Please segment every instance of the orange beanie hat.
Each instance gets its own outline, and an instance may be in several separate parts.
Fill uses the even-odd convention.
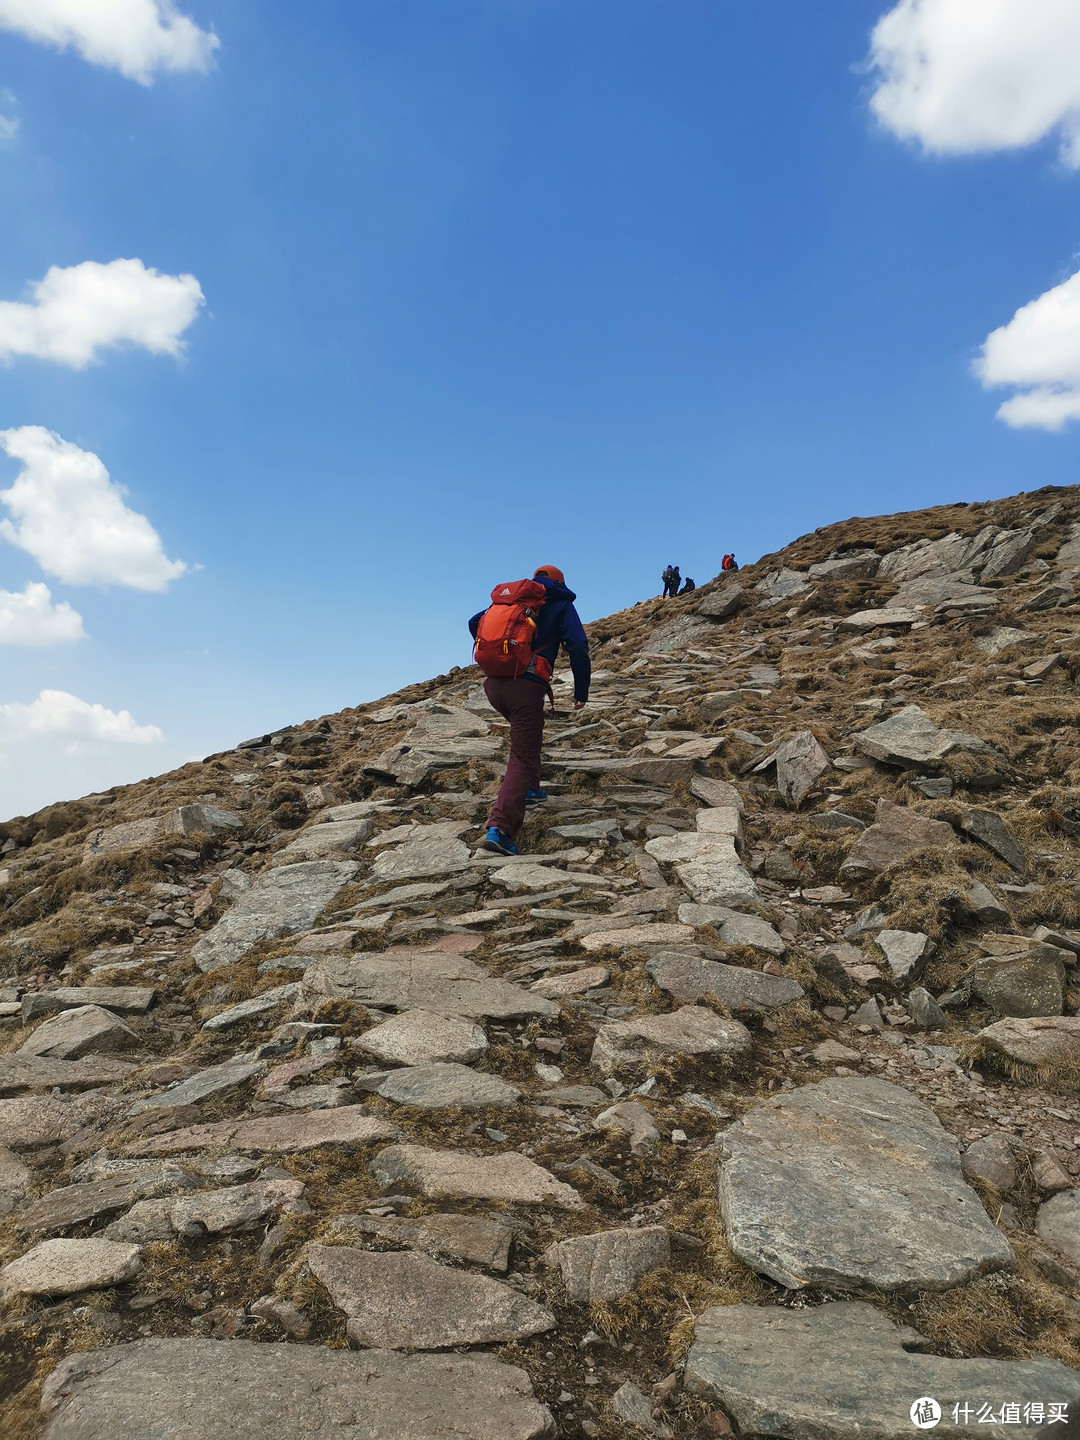
[[[538,568],[534,573],[534,578],[545,576],[561,584],[565,585],[565,578],[563,573],[558,567],[551,565],[545,565]]]

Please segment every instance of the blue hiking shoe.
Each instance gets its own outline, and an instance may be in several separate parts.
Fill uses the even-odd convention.
[[[481,847],[489,851],[510,856],[519,856],[519,850],[508,837],[503,835],[495,826],[489,828],[484,838],[481,842]]]
[[[543,789],[533,788],[528,790],[526,797],[526,804],[542,802],[548,799],[548,792]]]

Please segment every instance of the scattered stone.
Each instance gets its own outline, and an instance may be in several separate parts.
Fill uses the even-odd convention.
[[[243,823],[238,816],[209,804],[197,803],[173,809],[163,816],[146,818],[108,828],[98,828],[91,831],[84,844],[83,855],[84,863],[100,856],[125,850],[142,849],[169,837],[212,832],[218,829],[241,828]]]
[[[923,1030],[932,1031],[944,1028],[947,1020],[944,1012],[929,991],[919,985],[910,990],[907,1000],[908,1011],[916,1025]]]
[[[213,1096],[245,1083],[266,1070],[266,1062],[259,1060],[240,1061],[234,1060],[204,1069],[156,1094],[136,1102],[130,1111],[134,1115],[149,1109],[168,1108],[199,1103]]]
[[[49,991],[30,992],[23,997],[21,1004],[23,1024],[43,1016],[88,1006],[93,1006],[120,1013],[142,1014],[148,1011],[157,1000],[157,989],[138,986],[119,986],[115,987],[70,987]]]
[[[697,1318],[694,1343],[687,1359],[684,1383],[688,1393],[720,1404],[744,1435],[813,1436],[815,1440],[906,1440],[913,1432],[911,1410],[918,1397],[939,1397],[947,1427],[955,1436],[976,1437],[974,1405],[971,1425],[953,1426],[944,1402],[953,1397],[977,1397],[999,1415],[1006,1402],[1017,1404],[1060,1402],[1073,1409],[1080,1400],[1080,1375],[1055,1360],[952,1359],[922,1352],[927,1342],[913,1328],[897,1326],[866,1301],[847,1301],[800,1310],[769,1306],[733,1305],[712,1308]],[[1009,1427],[991,1426],[982,1433],[1007,1435]]]
[[[1057,949],[1050,945],[1035,945],[1025,953],[985,958],[978,962],[973,973],[971,984],[972,991],[999,1015],[1019,1017],[1060,1016],[1063,1010],[1065,969]]]
[[[455,874],[467,868],[471,858],[468,846],[458,839],[437,836],[429,839],[421,839],[381,851],[371,869],[371,883],[381,883]]]
[[[443,1015],[430,1010],[414,1008],[394,1016],[364,1033],[355,1042],[359,1048],[386,1062],[412,1066],[430,1063],[453,1062],[468,1064],[480,1058],[488,1050],[488,1041],[484,1030],[476,1024],[457,1015]]]
[[[105,1053],[138,1043],[138,1036],[113,1013],[93,1004],[65,1011],[43,1022],[16,1052],[23,1056],[41,1056],[61,1060],[72,1060],[88,1054]]]
[[[252,998],[218,1012],[204,1023],[203,1029],[214,1031],[224,1030],[273,1009],[282,1004],[299,1000],[304,988],[298,981],[264,991]]]
[[[510,1243],[514,1234],[510,1226],[500,1221],[473,1216],[450,1214],[431,1214],[413,1220],[391,1216],[338,1216],[337,1224],[340,1228],[374,1236],[405,1247],[480,1265],[502,1272],[508,1269]]]
[[[811,731],[803,730],[781,744],[776,752],[777,784],[781,799],[788,805],[796,809],[820,775],[831,768],[831,761]]]
[[[291,1302],[277,1295],[268,1295],[259,1298],[248,1307],[249,1314],[255,1318],[269,1320],[277,1324],[293,1338],[301,1341],[309,1339],[313,1323]]]
[[[440,952],[407,950],[399,953],[358,953],[345,958],[319,959],[304,973],[304,992],[319,999],[350,999],[373,1008],[403,1011],[422,1009],[444,1014],[505,1019],[533,1016],[557,1017],[559,1006],[510,982],[495,978],[464,956]]]
[[[756,885],[738,857],[733,836],[699,831],[660,837],[647,841],[644,849],[656,859],[674,864],[677,875],[694,900],[704,904],[737,905],[760,900]],[[698,812],[698,816],[714,813],[707,810]]]
[[[18,1295],[67,1295],[124,1283],[135,1275],[141,1266],[142,1251],[138,1245],[120,1244],[98,1237],[86,1239],[51,1239],[40,1242],[24,1255],[0,1268],[0,1300]]]
[[[596,1116],[593,1122],[594,1128],[599,1131],[614,1131],[627,1135],[632,1149],[653,1147],[660,1139],[660,1134],[648,1109],[638,1101],[619,1101]]]
[[[311,928],[317,917],[340,890],[354,878],[358,870],[357,862],[322,859],[275,867],[261,873],[250,889],[238,899],[230,911],[196,943],[191,953],[200,970],[208,972],[239,961],[255,944]]]
[[[618,821],[614,819],[600,820],[585,823],[551,827],[547,832],[565,839],[581,841],[594,841],[605,840],[615,843],[622,840],[622,834]]]
[[[713,592],[702,601],[697,610],[697,614],[714,619],[724,619],[736,613],[747,605],[748,598],[742,586],[736,582],[728,584]]]
[[[737,810],[741,815],[746,807],[740,793],[735,786],[726,781],[696,774],[691,781],[691,793],[708,807]]]
[[[612,1397],[612,1410],[617,1419],[643,1433],[654,1437],[658,1432],[652,1417],[652,1406],[638,1387],[631,1381],[626,1381],[616,1391]]]
[[[369,818],[346,821],[334,821],[316,824],[303,830],[283,849],[273,857],[274,865],[313,860],[336,855],[350,854],[374,833],[374,822]]]
[[[829,1079],[767,1101],[746,1113],[724,1136],[724,1159],[719,1172],[720,1203],[729,1245],[737,1258],[791,1289],[815,1285],[838,1289],[877,1288],[904,1293],[944,1289],[988,1272],[1014,1267],[1012,1250],[963,1179],[955,1144],[930,1109],[908,1091],[875,1078]]]
[[[304,1256],[313,1275],[327,1287],[336,1305],[350,1317],[346,1333],[359,1346],[391,1349],[426,1350],[463,1345],[484,1345],[520,1339],[555,1328],[555,1316],[509,1286],[486,1277],[447,1267],[418,1252],[371,1253],[345,1246],[309,1245]]]
[[[857,749],[870,758],[885,763],[910,768],[941,760],[958,749],[978,753],[993,753],[992,748],[984,742],[963,732],[939,729],[917,705],[910,705],[885,720],[856,735],[854,741]]]
[[[520,1102],[521,1092],[495,1075],[480,1072],[463,1065],[451,1063],[431,1063],[368,1075],[358,1074],[355,1079],[357,1085],[395,1103],[425,1109],[434,1109],[453,1106],[469,1109],[510,1106]]]
[[[943,822],[930,819],[904,806],[896,805],[887,800],[879,800],[874,823],[860,835],[840,868],[840,877],[845,880],[868,879],[905,860],[918,851],[952,845],[955,839],[951,826]]]
[[[593,1304],[615,1301],[632,1292],[642,1275],[653,1269],[667,1265],[670,1260],[670,1241],[667,1229],[659,1224],[637,1228],[609,1230],[557,1242],[544,1253],[543,1259],[548,1268],[560,1271],[568,1300]]]
[[[565,1209],[580,1209],[583,1203],[576,1190],[554,1179],[553,1175],[521,1154],[512,1152],[491,1156],[435,1149],[413,1144],[401,1144],[381,1150],[369,1168],[376,1181],[384,1187],[405,1183],[429,1199],[480,1199],[509,1204],[550,1205]]]
[[[965,891],[958,897],[960,906],[972,919],[984,923],[1008,923],[1010,918],[1008,910],[981,881],[973,880]]]
[[[125,1216],[109,1225],[104,1232],[108,1239],[144,1244],[173,1238],[174,1234],[189,1236],[253,1229],[270,1217],[275,1220],[282,1214],[306,1213],[309,1208],[304,1200],[305,1184],[299,1180],[267,1179],[227,1188],[139,1201]]]
[[[542,979],[529,986],[531,992],[552,1000],[584,993],[607,984],[611,973],[603,966],[589,966],[557,976]]]
[[[1052,1150],[1044,1148],[1038,1150],[1033,1154],[1031,1162],[1032,1178],[1041,1192],[1051,1194],[1067,1190],[1071,1191],[1074,1183],[1071,1177]]]
[[[859,832],[866,828],[864,822],[853,816],[840,811],[833,810],[818,813],[808,817],[811,828],[819,833],[828,834],[834,833]]]
[[[706,995],[716,996],[734,1011],[747,1010],[756,1013],[765,1013],[802,997],[805,991],[794,979],[703,959],[679,951],[664,951],[653,957],[645,967],[658,986],[683,1002],[692,1004]]]
[[[30,1196],[32,1173],[28,1167],[21,1162],[15,1154],[4,1146],[0,1146],[0,1218],[6,1217],[23,1208]]]
[[[1002,1194],[1008,1193],[1016,1184],[1018,1177],[1017,1161],[1020,1148],[1019,1142],[1012,1136],[1000,1130],[974,1141],[961,1156],[961,1166],[964,1177],[971,1183],[978,1179]]]
[[[535,1400],[528,1374],[487,1354],[405,1355],[385,1351],[357,1354],[321,1346],[263,1344],[237,1340],[155,1338],[69,1356],[51,1373],[43,1393],[42,1408],[52,1416],[42,1440],[148,1440],[147,1416],[184,1417],[184,1440],[296,1440],[343,1440],[350,1429],[357,1440],[409,1440],[444,1434],[458,1440],[546,1440],[555,1426],[549,1410]]]
[[[728,710],[742,705],[748,700],[757,698],[756,693],[748,689],[733,689],[724,691],[710,692],[702,696],[697,705],[705,722],[715,721]]]
[[[883,929],[877,935],[875,943],[887,960],[894,979],[900,984],[919,979],[927,961],[936,951],[936,944],[924,932],[911,932],[899,930]]]
[[[951,796],[953,791],[953,780],[948,777],[932,777],[927,776],[917,778],[911,782],[913,788],[926,798],[947,798]]]
[[[853,942],[868,934],[873,934],[888,926],[889,914],[879,906],[871,905],[860,912],[852,923],[844,929],[843,934],[845,941]]]
[[[1066,1255],[1075,1263],[1080,1264],[1080,1190],[1069,1189],[1055,1195],[1040,1206],[1036,1218],[1036,1229],[1041,1239]]]
[[[1001,858],[1018,873],[1023,873],[1026,868],[1026,860],[1023,852],[1000,815],[989,810],[972,808],[963,813],[959,822],[962,829]]]
[[[679,905],[678,915],[680,922],[694,927],[712,925],[717,929],[723,944],[733,946],[745,946],[778,958],[786,954],[786,944],[773,927],[757,915],[738,912],[722,906],[693,904]]]
[[[604,1074],[645,1063],[649,1056],[710,1055],[728,1058],[747,1053],[752,1047],[751,1035],[740,1022],[716,1015],[703,1007],[687,1005],[669,1014],[649,1016],[630,1021],[616,1021],[600,1026],[592,1051],[591,1060]]]
[[[974,647],[987,656],[992,656],[1025,640],[1035,638],[1026,632],[1009,626],[997,626],[989,634],[976,637],[973,642]]]
[[[250,1117],[210,1122],[131,1142],[125,1149],[126,1154],[145,1156],[175,1154],[191,1151],[232,1148],[239,1151],[297,1153],[324,1145],[341,1146],[347,1151],[379,1141],[396,1138],[398,1132],[394,1125],[369,1115],[363,1105],[355,1105],[294,1115]]]
[[[881,1031],[885,1030],[885,1023],[876,1000],[872,995],[869,999],[855,1009],[850,1016],[850,1021],[853,1026],[867,1025],[876,1030]]]

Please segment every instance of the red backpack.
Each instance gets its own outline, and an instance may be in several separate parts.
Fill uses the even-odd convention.
[[[515,678],[530,670],[547,683],[552,675],[552,664],[546,658],[532,653],[532,641],[537,628],[540,608],[545,602],[547,594],[545,587],[536,580],[523,580],[498,585],[491,593],[492,603],[480,618],[474,646],[474,659],[486,677]]]

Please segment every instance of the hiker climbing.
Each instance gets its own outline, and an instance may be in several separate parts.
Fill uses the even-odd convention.
[[[499,585],[492,591],[490,607],[470,618],[469,629],[475,640],[474,657],[485,676],[484,689],[490,704],[510,723],[510,755],[499,793],[490,813],[483,848],[511,856],[519,853],[514,840],[524,820],[527,804],[548,798],[539,785],[545,699],[552,695],[550,681],[560,646],[568,653],[574,681],[574,710],[581,710],[587,704],[591,674],[588,641],[573,603],[576,594],[567,588],[561,569],[547,564],[536,570],[533,579]]]
[[[662,578],[664,585],[663,598],[676,596],[679,592],[681,581],[679,566],[673,566],[669,564],[662,573]]]
[[[684,595],[695,590],[696,586],[695,581],[688,576],[684,581],[681,591],[679,593]]]
[[[735,557],[734,553],[724,554],[722,561],[722,571],[739,571],[739,566]]]

